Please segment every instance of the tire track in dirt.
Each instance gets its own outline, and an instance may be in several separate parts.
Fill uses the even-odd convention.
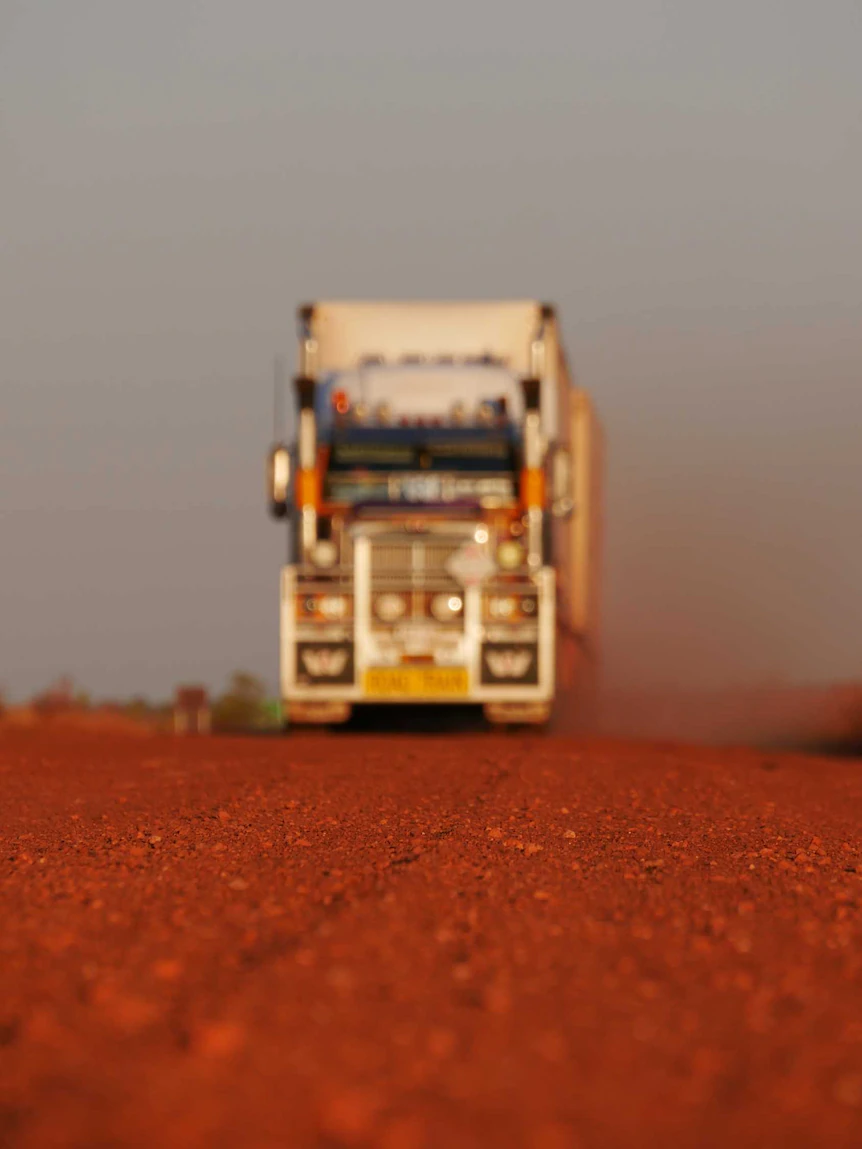
[[[523,736],[469,738],[293,737],[286,741],[64,740],[23,735],[0,742],[5,802],[0,810],[2,1003],[0,1014],[0,1142],[22,1149],[46,1146],[382,1146],[387,1149],[485,1145],[536,1147],[787,1145],[854,1146],[862,1141],[862,775],[860,764],[733,751]]]

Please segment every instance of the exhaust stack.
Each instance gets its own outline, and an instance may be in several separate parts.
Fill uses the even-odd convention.
[[[313,307],[305,306],[298,311],[300,341],[299,374],[295,380],[299,409],[298,449],[299,471],[297,478],[297,504],[301,514],[300,535],[300,548],[302,560],[306,560],[317,539],[317,520],[320,501],[320,479],[317,466],[317,433],[315,409],[316,380],[315,375],[317,344],[311,330]]]
[[[542,305],[538,329],[530,345],[530,376],[522,381],[525,411],[524,430],[524,464],[521,477],[521,497],[527,520],[528,568],[538,570],[543,564],[543,520],[545,504],[544,450],[541,415],[541,382],[546,374],[546,350],[545,323],[554,314],[550,305]]]
[[[545,479],[543,467],[540,398],[541,385],[539,378],[527,378],[522,381],[525,409],[524,434],[524,464],[521,475],[521,500],[527,519],[527,554],[528,568],[536,570],[542,566],[543,557],[542,534],[545,493]]]

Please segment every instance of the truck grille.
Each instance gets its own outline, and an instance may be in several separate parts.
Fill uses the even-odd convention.
[[[446,570],[446,562],[462,543],[461,539],[426,538],[419,539],[375,539],[371,546],[371,576],[373,589],[402,587],[409,588],[423,587],[442,590],[457,589],[457,584]]]

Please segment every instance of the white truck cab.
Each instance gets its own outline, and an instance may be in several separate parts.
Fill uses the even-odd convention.
[[[480,703],[491,722],[547,722],[558,688],[586,681],[597,660],[601,453],[600,430],[587,396],[571,384],[552,307],[535,303],[324,303],[300,308],[294,442],[276,441],[268,457],[269,506],[276,517],[288,520],[294,555],[281,577],[281,695],[288,724],[344,722],[361,703]]]

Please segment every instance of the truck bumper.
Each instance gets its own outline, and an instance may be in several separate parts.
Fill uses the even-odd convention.
[[[462,625],[454,627],[425,620],[387,628],[372,621],[369,595],[351,583],[340,582],[338,592],[355,597],[351,619],[343,622],[302,622],[297,620],[298,569],[289,565],[281,571],[281,693],[288,710],[298,715],[321,704],[401,703],[462,704],[522,703],[532,705],[552,702],[555,689],[555,571],[545,567],[531,578],[531,589],[538,592],[538,616],[527,624],[483,623],[483,598],[491,587],[465,588]],[[338,721],[342,719],[312,718],[308,721]]]

